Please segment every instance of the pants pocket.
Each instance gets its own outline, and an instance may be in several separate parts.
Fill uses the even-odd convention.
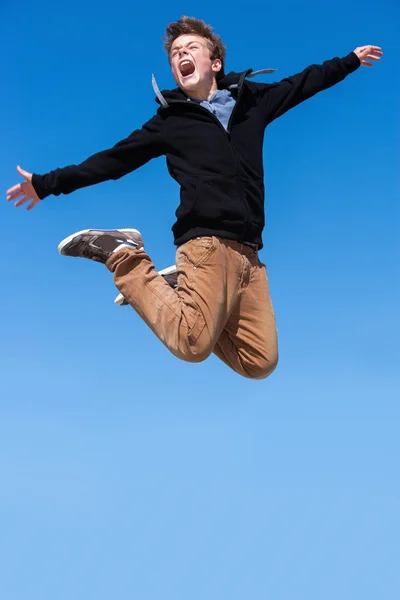
[[[203,236],[190,240],[178,248],[178,253],[179,259],[184,261],[196,268],[199,267],[206,262],[207,258],[216,250],[216,239],[212,236]]]

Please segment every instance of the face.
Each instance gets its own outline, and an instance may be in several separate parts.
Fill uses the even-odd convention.
[[[170,53],[170,58],[173,77],[178,86],[185,92],[193,94],[202,92],[215,83],[215,75],[222,69],[222,64],[220,59],[211,60],[210,55],[210,49],[206,40],[200,36],[191,34],[180,36],[173,42]]]

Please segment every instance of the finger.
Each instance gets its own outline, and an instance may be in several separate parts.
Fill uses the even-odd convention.
[[[14,194],[7,195],[7,201],[12,201],[21,197],[25,195],[25,192],[22,190],[18,191],[13,193]]]
[[[32,208],[33,208],[39,203],[37,202],[39,201],[33,200],[29,206],[27,208],[28,211],[32,210]]]
[[[26,195],[26,191],[25,193],[22,189],[21,191],[15,192],[12,194],[7,196],[7,200],[10,201],[12,201],[23,195]]]
[[[362,66],[370,67],[374,66],[372,64],[367,62],[368,61],[363,60],[361,64],[362,64]]]
[[[7,196],[10,196],[8,195],[12,194],[18,190],[22,189],[21,188],[21,184],[18,184],[10,188],[6,191]]]
[[[369,54],[366,58],[370,60],[377,61],[381,60],[380,59],[380,56],[375,55],[373,54]]]
[[[28,172],[24,170],[18,165],[17,168],[18,173],[23,177],[28,180],[30,181],[32,177],[31,173]]]
[[[15,203],[15,207],[19,207],[27,202],[32,199],[28,196],[27,196],[23,198],[22,199]]]

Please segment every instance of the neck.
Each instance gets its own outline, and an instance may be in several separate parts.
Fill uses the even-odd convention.
[[[194,90],[190,90],[187,94],[188,97],[194,100],[208,101],[214,93],[218,88],[217,83],[214,77],[211,83],[204,85],[200,88]]]

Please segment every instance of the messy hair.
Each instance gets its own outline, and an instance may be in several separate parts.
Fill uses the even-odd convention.
[[[224,75],[224,65],[226,53],[226,48],[222,41],[221,37],[214,33],[212,27],[203,21],[193,17],[183,16],[178,21],[170,23],[167,27],[165,35],[163,38],[164,44],[164,48],[169,58],[172,45],[175,40],[182,35],[197,35],[203,37],[206,41],[209,47],[211,60],[220,59],[222,64],[222,68],[217,75],[218,80]]]

